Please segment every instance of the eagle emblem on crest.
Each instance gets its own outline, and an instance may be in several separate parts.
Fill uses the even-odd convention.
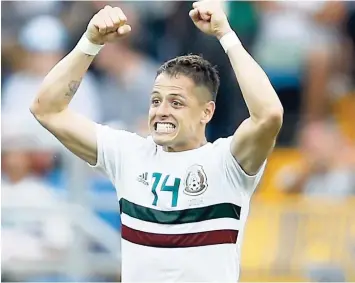
[[[196,164],[188,168],[184,183],[185,188],[184,189],[184,193],[191,196],[196,196],[201,194],[205,192],[208,186],[207,182],[207,178],[202,166]]]

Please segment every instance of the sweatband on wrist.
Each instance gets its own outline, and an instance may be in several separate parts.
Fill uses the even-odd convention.
[[[221,44],[225,52],[226,54],[230,48],[236,45],[241,45],[241,42],[235,32],[231,31],[223,36],[220,40],[220,44]]]
[[[77,48],[84,53],[88,55],[94,56],[97,55],[104,46],[104,45],[95,44],[90,41],[86,36],[86,34],[84,34],[79,41],[77,45]]]

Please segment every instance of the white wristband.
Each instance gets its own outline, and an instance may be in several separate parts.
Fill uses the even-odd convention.
[[[86,36],[86,34],[84,34],[79,41],[77,45],[77,48],[84,53],[90,55],[94,56],[98,54],[100,50],[105,46],[103,45],[101,45],[95,44],[89,41],[89,40]]]
[[[241,42],[235,32],[231,31],[223,36],[220,40],[220,44],[221,44],[225,52],[226,54],[230,48],[236,45],[241,45]]]

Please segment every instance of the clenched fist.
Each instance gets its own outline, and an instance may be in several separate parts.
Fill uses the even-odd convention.
[[[221,1],[215,0],[204,0],[202,1],[193,3],[193,9],[189,13],[189,15],[196,26],[198,28],[203,32],[207,34],[215,36],[219,39],[232,30],[230,26],[226,15],[223,9]]]
[[[96,13],[89,23],[86,31],[86,35],[90,42],[101,45],[114,40],[120,37],[127,35],[131,31],[131,27],[127,23],[127,19],[125,15],[121,9],[117,7],[105,6],[105,8],[100,10],[97,14]]]

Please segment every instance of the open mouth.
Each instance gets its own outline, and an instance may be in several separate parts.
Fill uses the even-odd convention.
[[[154,129],[156,133],[165,134],[169,134],[174,132],[176,128],[177,127],[173,124],[168,122],[156,122],[154,125]]]

